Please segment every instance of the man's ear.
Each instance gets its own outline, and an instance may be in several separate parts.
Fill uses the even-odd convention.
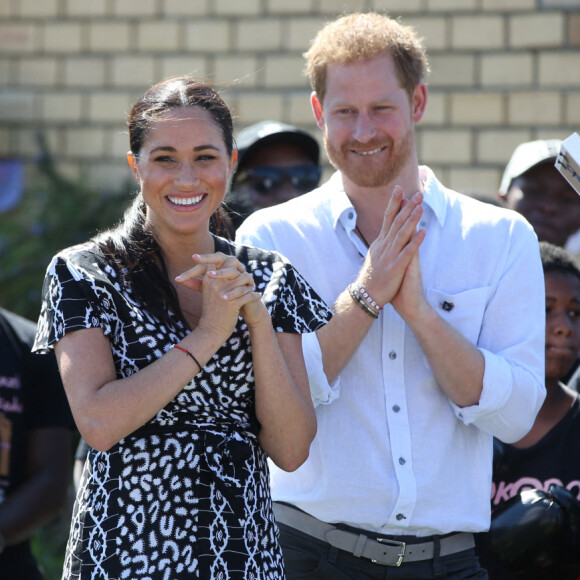
[[[418,83],[414,90],[412,99],[411,103],[412,111],[412,119],[414,123],[419,122],[423,116],[427,103],[428,91],[427,87],[425,83]]]
[[[130,150],[127,154],[127,160],[133,174],[134,178],[138,184],[140,181],[138,171],[138,165],[137,161],[135,157],[131,151]]]
[[[325,125],[323,112],[322,105],[316,93],[312,91],[311,96],[311,104],[314,115],[319,129],[323,130]]]

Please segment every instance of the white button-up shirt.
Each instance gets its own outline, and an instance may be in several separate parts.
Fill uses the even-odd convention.
[[[460,409],[442,392],[414,335],[393,308],[387,304],[336,381],[330,386],[322,369],[321,353],[315,334],[303,336],[303,346],[319,428],[307,461],[296,471],[288,474],[271,464],[273,499],[288,502],[324,521],[342,523],[380,533],[426,535],[462,531],[480,532],[489,528],[493,435],[509,443],[518,440],[530,429],[544,398],[545,292],[537,239],[531,227],[519,214],[478,201],[444,188],[427,167],[420,167],[425,182],[423,218],[420,225],[427,233],[419,252],[426,298],[439,314],[482,351],[485,361],[482,397],[477,405]],[[354,231],[357,214],[344,190],[340,173],[336,174],[318,190],[253,214],[239,228],[236,241],[282,252],[330,305],[357,276],[367,250]]]

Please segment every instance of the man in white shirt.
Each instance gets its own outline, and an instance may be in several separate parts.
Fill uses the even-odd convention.
[[[304,336],[304,349],[319,426],[308,460],[292,475],[272,468],[272,492],[289,578],[337,579],[358,578],[486,578],[473,549],[473,533],[488,529],[490,519],[492,436],[511,442],[519,440],[531,427],[544,398],[544,287],[537,240],[529,224],[519,214],[462,196],[442,186],[428,168],[418,164],[413,127],[424,114],[428,94],[424,79],[428,69],[426,53],[412,30],[385,16],[370,13],[346,15],[325,26],[317,35],[305,57],[313,90],[311,103],[330,160],[338,171],[322,187],[289,202],[253,213],[238,231],[237,241],[283,252],[336,311],[332,320],[315,334]]]

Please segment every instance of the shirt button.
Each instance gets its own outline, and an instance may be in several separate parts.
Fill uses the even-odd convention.
[[[398,413],[400,410],[400,406],[396,405],[395,404],[392,408],[392,410],[396,413]]]
[[[349,212],[348,214],[348,218],[351,219],[353,219],[354,215],[353,212]]]
[[[400,521],[401,520],[406,519],[404,515],[400,513],[396,515],[396,519]]]
[[[424,227],[426,226],[426,222],[425,221],[421,221],[420,223],[420,227]]]
[[[404,465],[406,462],[406,460],[402,457],[399,458],[399,463],[400,465]]]
[[[444,311],[449,312],[453,310],[455,305],[454,306],[453,302],[447,301],[443,301],[440,306]]]
[[[397,355],[395,351],[391,351],[388,356],[392,360],[396,359]]]

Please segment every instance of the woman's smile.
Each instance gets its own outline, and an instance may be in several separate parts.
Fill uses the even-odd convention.
[[[174,196],[167,196],[167,198],[172,204],[180,206],[184,208],[190,208],[199,204],[204,198],[206,194],[197,195],[192,197]]]

